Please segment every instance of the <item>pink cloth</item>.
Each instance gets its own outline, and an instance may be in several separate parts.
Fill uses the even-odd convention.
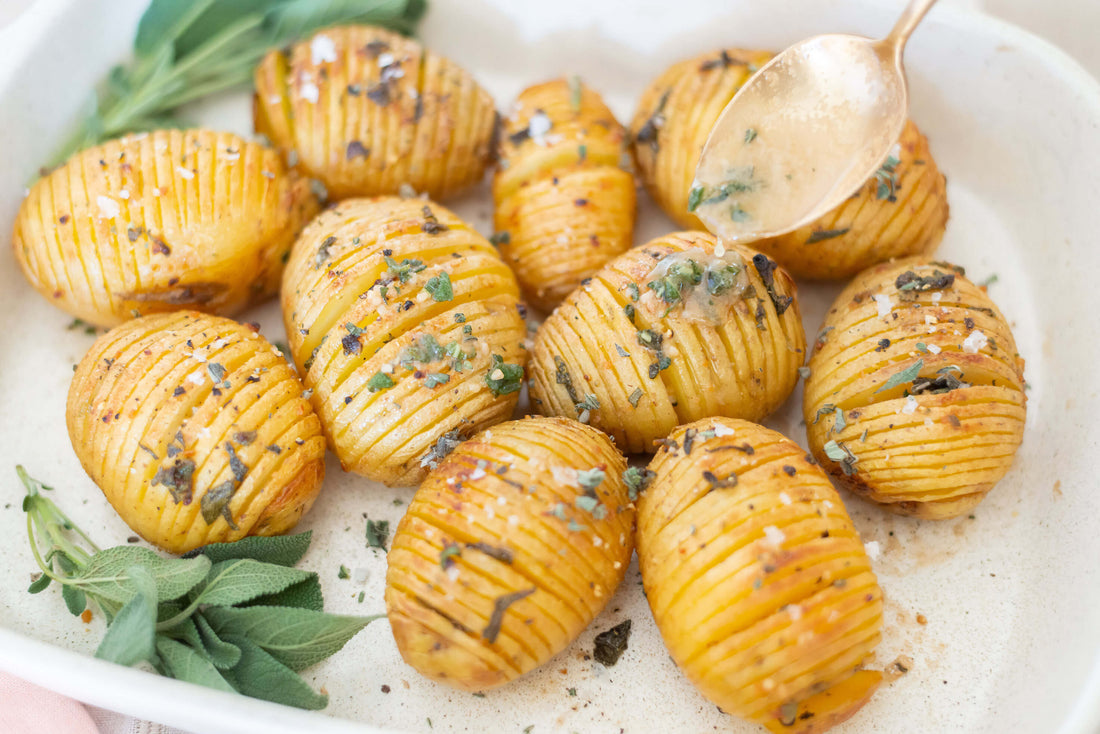
[[[0,673],[0,732],[7,734],[55,734],[62,732],[69,734],[99,734],[99,730],[83,704],[5,673]]]

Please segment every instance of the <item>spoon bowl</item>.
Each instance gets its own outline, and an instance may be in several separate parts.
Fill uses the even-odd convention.
[[[766,64],[738,91],[718,119],[701,154],[688,206],[716,236],[733,241],[778,236],[810,223],[842,203],[874,175],[884,172],[886,179],[896,158],[893,149],[904,127],[909,109],[908,87],[902,60],[905,41],[935,0],[914,0],[889,36],[881,41],[854,35],[831,34],[812,37],[789,48]]]

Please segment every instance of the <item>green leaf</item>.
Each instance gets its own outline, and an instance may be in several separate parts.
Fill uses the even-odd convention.
[[[246,606],[258,606],[291,607],[321,611],[323,610],[323,595],[319,580],[319,576],[312,572],[307,580],[291,586],[279,593],[260,597],[248,602]]]
[[[173,678],[208,687],[229,692],[236,692],[235,688],[225,679],[210,660],[191,647],[168,637],[161,635],[156,638],[155,648],[162,664]]]
[[[185,554],[185,558],[204,555],[215,563],[230,559],[248,558],[267,563],[288,567],[296,565],[305,554],[310,544],[312,532],[307,531],[296,535],[267,537],[259,536],[249,536],[232,543],[218,543],[208,545]]]
[[[74,615],[79,615],[87,608],[87,602],[85,592],[79,588],[68,584],[62,585],[62,597],[69,611]]]
[[[918,377],[920,372],[924,365],[923,358],[918,360],[903,370],[889,377],[885,383],[874,392],[876,393],[891,389],[898,386],[912,381]]]
[[[139,56],[147,56],[164,47],[171,48],[175,39],[213,4],[215,0],[152,0],[140,20],[134,42],[134,53]],[[220,3],[226,5],[232,5],[236,3]]]
[[[447,272],[443,272],[428,280],[425,284],[424,288],[432,297],[437,302],[445,302],[453,300],[453,290],[452,283]]]
[[[149,660],[154,656],[155,647],[157,611],[156,607],[157,585],[153,574],[144,566],[132,566],[124,570],[134,593],[110,624],[95,654],[96,657],[128,666],[140,661]]]
[[[163,602],[181,597],[205,579],[211,564],[207,557],[198,557],[191,559],[164,558],[149,549],[136,546],[116,546],[96,553],[81,572],[73,578],[73,582],[90,595],[118,604],[126,604],[135,593],[135,588],[127,570],[138,565],[152,575],[156,589],[156,602]]]
[[[214,564],[211,568],[205,585],[192,591],[193,598],[199,602],[210,605],[230,606],[249,601],[263,595],[278,593],[292,585],[310,578],[310,572],[262,562],[251,559],[231,559]]]
[[[411,33],[426,10],[427,4],[424,0],[353,0],[289,0],[280,4],[268,17],[269,34],[268,39],[273,45],[281,45],[296,37],[306,35],[319,28],[335,25],[355,23],[381,24],[406,35]]]
[[[219,638],[201,612],[194,614],[194,622],[201,640],[201,647],[210,661],[216,668],[223,669],[231,668],[239,662],[241,655],[240,648]]]
[[[208,43],[216,42],[221,32],[249,20],[259,19],[261,24],[264,17],[271,9],[283,3],[285,0],[233,0],[229,2],[223,1],[213,3],[189,28],[177,38],[175,45],[178,58],[188,56]],[[253,43],[262,42],[258,24]]]
[[[244,608],[210,607],[203,612],[218,635],[228,640],[233,636],[247,637],[293,670],[301,670],[328,657],[341,649],[347,641],[377,617],[341,616],[299,608],[253,606]]]
[[[49,586],[53,578],[44,573],[41,573],[38,578],[33,581],[28,588],[28,592],[32,594],[38,594]]]
[[[173,626],[171,630],[158,632],[158,635],[167,636],[189,645],[197,650],[202,650],[204,646],[202,638],[194,621],[196,615]],[[181,610],[173,604],[161,604],[158,608],[158,622],[173,616]]]
[[[240,648],[242,654],[240,660],[227,675],[235,684],[240,693],[253,697],[310,710],[319,710],[327,706],[328,696],[313,691],[296,673],[246,637],[227,637],[228,641]]]

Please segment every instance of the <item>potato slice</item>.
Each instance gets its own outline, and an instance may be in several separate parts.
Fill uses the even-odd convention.
[[[505,122],[499,140],[500,167],[494,179],[496,241],[506,262],[512,266],[530,304],[549,312],[575,287],[614,257],[632,247],[635,195],[633,176],[620,167],[625,132],[598,94],[575,77],[539,84],[522,91]]]
[[[71,442],[82,466],[123,519],[140,537],[172,553],[181,553],[212,542],[231,542],[249,535],[277,535],[294,527],[318,494],[324,474],[324,443],[319,420],[302,394],[303,387],[281,353],[253,329],[227,319],[188,310],[133,319],[100,337],[78,365],[69,390],[66,417]]]
[[[14,254],[30,284],[56,306],[92,324],[111,326],[144,314],[185,309],[232,315],[275,294],[294,237],[319,208],[306,180],[287,170],[275,151],[232,134],[198,129],[168,130],[126,136],[80,152],[33,184],[17,215],[13,235]]]
[[[557,418],[533,418],[499,424],[464,442],[443,458],[424,481],[397,529],[389,555],[385,600],[394,637],[403,658],[423,675],[460,689],[477,691],[504,684],[541,665],[570,644],[606,605],[622,580],[633,551],[634,506],[622,477],[626,461],[605,435],[578,422]]]
[[[414,485],[424,477],[437,441],[452,442],[513,415],[528,353],[523,347],[526,331],[515,278],[488,241],[447,209],[422,199],[380,198],[347,200],[321,214],[301,235],[288,264],[282,292],[283,314],[292,353],[324,426],[329,443],[346,469],[390,485]]]
[[[676,425],[716,414],[760,421],[783,403],[795,386],[806,347],[793,281],[767,257],[744,246],[722,246],[707,232],[681,232],[658,238],[613,260],[563,302],[538,330],[532,354],[532,407],[544,414],[579,418],[609,433],[624,452],[654,451],[654,441],[665,437]]]
[[[322,180],[332,198],[398,193],[404,183],[436,199],[446,198],[480,181],[490,161],[497,115],[492,98],[464,69],[403,36],[374,26],[352,25],[326,29],[284,51],[271,51],[256,69],[254,111],[256,131],[265,135],[310,176]]]
[[[803,408],[811,448],[824,467],[843,486],[893,512],[925,518],[948,518],[969,512],[1007,472],[1022,440],[1026,411],[1023,364],[1006,320],[984,291],[965,278],[964,269],[947,263],[914,258],[873,267],[856,278],[835,300],[816,343],[805,388]]]
[[[882,637],[882,594],[858,534],[823,470],[798,445],[776,432],[745,421],[712,417],[675,429],[650,463],[638,507],[638,555],[646,596],[671,657],[700,691],[721,709],[763,725],[775,732],[818,733],[856,713],[882,680],[881,672],[860,670]]]
[[[943,237],[949,210],[946,195],[946,181],[931,155],[926,138],[910,120],[885,164],[850,199],[815,221],[783,236],[748,243],[776,260],[795,277],[818,279],[844,279],[880,261],[933,252]],[[756,69],[765,64],[773,56],[770,52],[739,49],[724,49],[674,64],[648,86],[643,94],[630,127],[637,170],[649,193],[673,220],[685,228],[704,228],[689,208],[695,169],[706,140],[723,109]]]

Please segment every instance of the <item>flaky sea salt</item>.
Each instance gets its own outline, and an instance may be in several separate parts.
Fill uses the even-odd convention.
[[[868,541],[864,543],[865,552],[872,561],[877,560],[881,552],[881,548],[879,542],[875,541]]]
[[[309,81],[302,84],[301,89],[301,94],[302,98],[311,103],[317,103],[319,99],[319,88],[313,82]]]
[[[318,65],[322,63],[336,61],[337,57],[336,47],[334,41],[328,36],[323,34],[319,34],[312,39],[310,44],[311,60],[313,65]]]
[[[892,302],[890,296],[887,294],[877,294],[873,296],[876,303],[879,317],[885,317],[891,312],[892,306]]]
[[[978,352],[988,344],[988,337],[980,330],[976,329],[966,337],[962,343],[962,347],[965,352],[973,354]]]
[[[108,218],[114,218],[118,216],[120,212],[120,205],[113,199],[107,196],[99,195],[96,200],[99,210],[103,217]]]

